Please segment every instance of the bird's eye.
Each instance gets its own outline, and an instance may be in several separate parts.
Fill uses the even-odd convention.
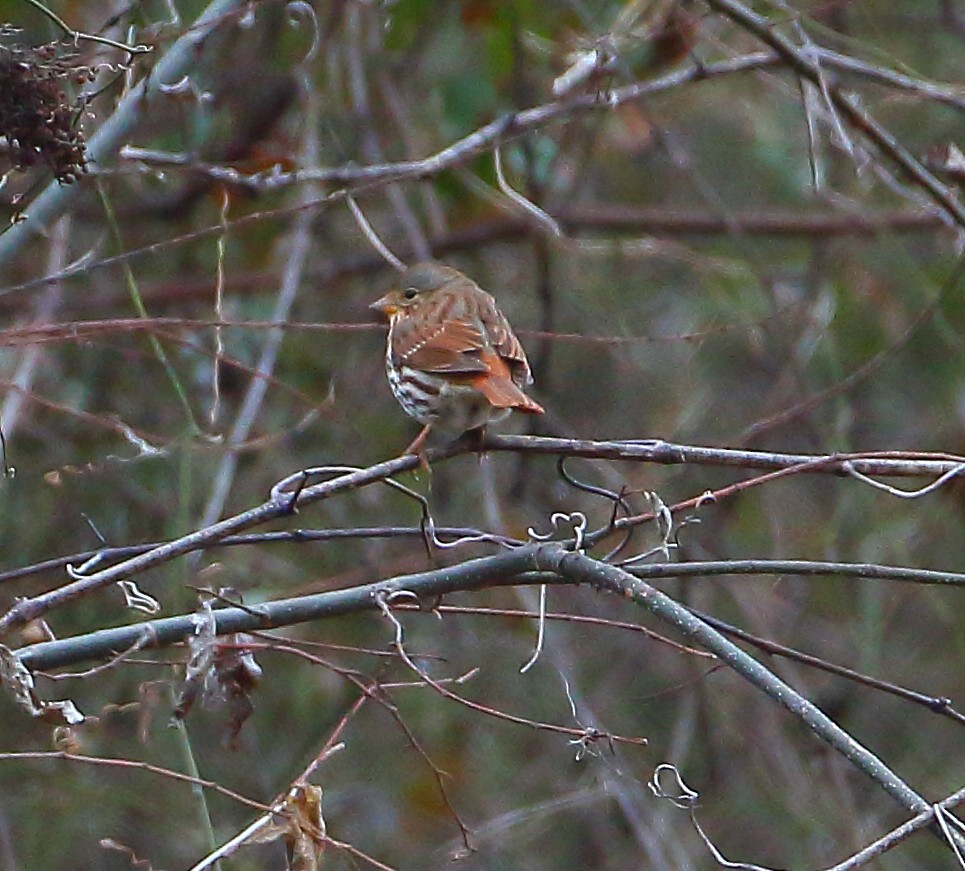
[[[415,287],[407,287],[403,293],[404,299],[411,300],[415,298],[418,292]]]

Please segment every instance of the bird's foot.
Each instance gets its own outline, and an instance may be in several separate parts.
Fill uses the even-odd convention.
[[[403,456],[410,455],[416,455],[419,459],[419,468],[424,471],[428,471],[430,467],[427,458],[425,443],[431,429],[431,424],[426,424],[414,440],[403,452]]]

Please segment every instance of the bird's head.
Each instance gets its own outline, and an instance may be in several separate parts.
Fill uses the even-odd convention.
[[[389,317],[410,315],[434,296],[435,292],[464,277],[458,270],[433,261],[426,261],[411,266],[406,269],[388,292],[369,306]]]

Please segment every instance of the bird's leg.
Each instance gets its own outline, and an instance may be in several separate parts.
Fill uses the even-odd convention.
[[[483,425],[468,432],[468,436],[475,442],[474,448],[481,459],[485,453],[484,446],[487,427],[484,423]]]
[[[485,453],[484,445],[487,428],[486,423],[481,426],[468,430],[452,444],[463,444],[469,449],[478,454],[481,460]]]
[[[426,456],[425,447],[425,443],[431,429],[431,423],[425,425],[421,431],[403,453],[403,455],[415,455],[419,457],[420,461],[420,466],[424,469],[428,469],[429,465]]]

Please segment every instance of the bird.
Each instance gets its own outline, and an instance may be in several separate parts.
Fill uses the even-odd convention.
[[[390,290],[369,306],[389,318],[385,363],[389,386],[404,411],[424,427],[402,454],[417,454],[425,464],[424,444],[433,427],[460,435],[506,418],[513,410],[531,414],[543,414],[545,410],[522,390],[533,381],[528,359],[510,324],[493,297],[461,271],[436,261],[422,261],[406,268]]]

